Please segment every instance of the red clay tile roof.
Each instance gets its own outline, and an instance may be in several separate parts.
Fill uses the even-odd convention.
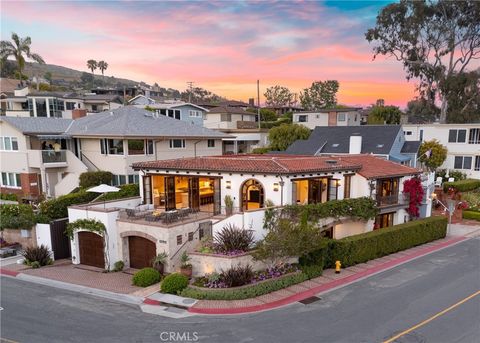
[[[334,158],[348,162],[361,165],[362,167],[357,173],[368,179],[375,179],[385,177],[397,177],[409,175],[416,175],[421,173],[421,170],[400,164],[368,154],[362,154],[358,155],[343,155],[331,156]]]
[[[389,177],[418,174],[418,170],[376,157],[369,155],[316,156],[268,155],[229,155],[225,156],[214,156],[176,159],[134,163],[132,168],[139,169],[152,169],[183,170],[227,172],[263,173],[268,174],[290,174],[355,170],[361,175],[367,178]]]

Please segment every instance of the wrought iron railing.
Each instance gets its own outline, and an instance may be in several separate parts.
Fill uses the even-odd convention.
[[[384,196],[377,196],[376,198],[378,208],[379,207],[400,206],[407,205],[409,204],[409,194],[401,193],[392,195]]]

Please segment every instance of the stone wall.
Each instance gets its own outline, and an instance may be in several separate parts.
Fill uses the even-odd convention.
[[[36,241],[36,232],[35,228],[30,229],[32,230],[26,230],[26,232],[28,232],[29,237],[22,237],[22,230],[18,229],[5,229],[2,231],[2,235],[5,240],[9,243],[13,243],[17,242],[21,244],[23,248],[28,247],[28,246],[33,247],[37,246]]]
[[[223,270],[226,270],[238,265],[245,265],[250,264],[255,272],[256,271],[264,269],[268,266],[260,261],[254,261],[252,256],[248,253],[235,256],[229,256],[214,254],[208,254],[196,252],[191,252],[189,255],[191,259],[192,269],[193,270],[192,275],[195,277],[200,277],[213,272],[219,273]]]

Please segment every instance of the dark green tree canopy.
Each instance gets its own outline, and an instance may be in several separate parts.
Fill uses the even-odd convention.
[[[270,129],[269,133],[270,149],[277,151],[283,151],[287,149],[293,142],[299,139],[307,139],[310,135],[311,131],[303,125],[293,124],[284,124]]]
[[[441,110],[429,101],[423,98],[418,98],[408,102],[407,107],[406,113],[408,117],[408,122],[411,123],[421,124],[424,123],[431,123],[435,121],[438,117]]]
[[[446,95],[448,103],[447,116],[447,123],[476,123],[480,122],[480,68],[478,71],[474,71],[467,73],[458,73],[451,76],[445,80],[444,85]]]
[[[374,56],[383,55],[392,56],[402,63],[407,74],[407,79],[415,78],[420,80],[419,89],[421,95],[432,101],[438,97],[441,102],[441,111],[440,120],[445,124],[447,115],[448,101],[446,89],[440,85],[453,74],[467,72],[466,68],[472,60],[480,57],[480,2],[475,0],[455,1],[444,0],[430,1],[400,0],[400,2],[391,4],[383,8],[377,17],[375,27],[370,29],[366,33],[366,39],[376,44],[373,48]]]
[[[276,86],[269,87],[264,94],[266,101],[266,106],[273,107],[278,107],[287,106],[292,104],[294,100],[294,95],[288,88],[283,86],[275,85]]]
[[[314,110],[324,108],[328,108],[335,107],[337,103],[337,99],[336,97],[339,87],[339,82],[336,80],[328,80],[324,81],[317,81],[313,82],[310,88],[305,88],[303,92],[300,95],[300,101],[303,108],[307,110]]]
[[[400,124],[401,115],[403,114],[399,108],[395,106],[374,106],[370,112],[368,116],[368,124]]]

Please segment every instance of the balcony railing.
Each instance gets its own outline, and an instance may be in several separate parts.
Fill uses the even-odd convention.
[[[42,150],[42,163],[46,164],[51,163],[66,163],[67,161],[66,151],[64,150],[55,151],[53,150]]]
[[[236,125],[237,127],[237,129],[254,129],[258,128],[258,123],[254,121],[237,121]]]
[[[401,194],[397,194],[386,196],[377,196],[376,198],[378,208],[379,207],[387,207],[404,206],[408,206],[409,202],[409,194],[399,193]]]

